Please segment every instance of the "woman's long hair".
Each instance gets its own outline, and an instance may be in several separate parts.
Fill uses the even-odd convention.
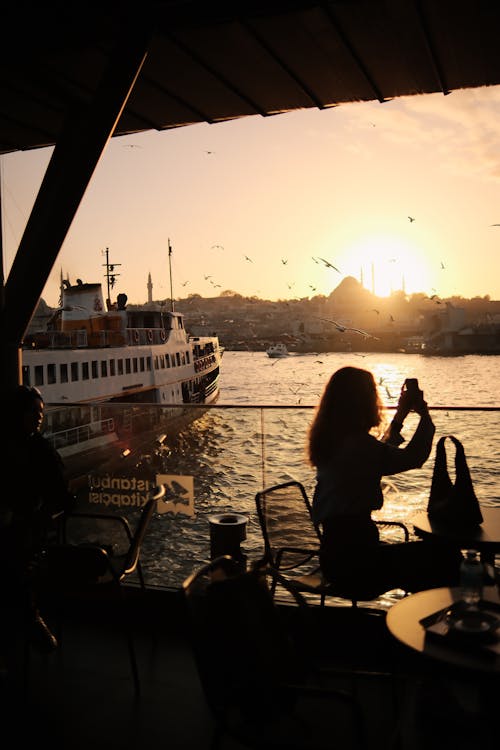
[[[325,387],[314,418],[309,430],[308,441],[308,455],[310,463],[316,467],[328,461],[335,453],[346,436],[361,432],[368,432],[372,428],[380,425],[382,418],[382,406],[375,381],[371,372],[356,367],[344,367],[334,373]]]

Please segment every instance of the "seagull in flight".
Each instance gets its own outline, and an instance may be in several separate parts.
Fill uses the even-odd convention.
[[[331,268],[339,273],[340,273],[339,269],[332,264],[327,260],[320,257],[318,257],[318,260],[322,261],[325,265],[327,268]]]
[[[215,244],[211,246],[211,249],[219,249],[223,250],[225,248],[221,245],[219,244]]]
[[[411,223],[415,221],[415,218],[410,216],[408,216],[408,218],[410,222]]]
[[[212,278],[211,275],[204,275],[204,279],[207,280],[211,279]]]
[[[246,255],[244,255],[244,257],[248,262],[252,262],[253,263],[252,259],[250,258]]]
[[[282,257],[281,261],[283,265],[285,265],[289,262],[288,261],[287,259],[283,259]]]
[[[343,333],[344,332],[351,331],[358,334],[362,335],[366,338],[372,338],[377,340],[381,340],[379,338],[363,330],[351,327],[345,326],[335,320],[323,318],[319,318],[319,319],[332,324],[336,327],[336,329]]]

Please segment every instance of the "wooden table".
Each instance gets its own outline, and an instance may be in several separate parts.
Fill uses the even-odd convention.
[[[465,650],[449,645],[443,638],[443,644],[436,638],[429,638],[420,620],[440,610],[448,607],[460,599],[460,590],[456,588],[438,588],[418,592],[402,599],[392,606],[387,612],[386,623],[389,630],[396,639],[408,647],[430,658],[445,662],[453,667],[457,667],[493,675],[500,675],[500,657],[490,656],[485,657],[470,650]],[[500,603],[500,599],[496,587],[485,587],[482,598],[493,602]]]
[[[481,554],[483,560],[491,562],[495,552],[500,552],[500,507],[481,507],[483,522],[479,526],[466,529],[459,529],[435,522],[430,520],[427,512],[421,512],[413,516],[409,520],[418,536],[423,537],[430,535],[451,541],[463,548],[477,549]]]

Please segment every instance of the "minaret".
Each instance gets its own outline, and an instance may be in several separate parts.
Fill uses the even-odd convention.
[[[403,273],[402,278],[402,290],[404,294],[406,294],[405,283],[405,277]]]
[[[152,294],[153,288],[151,276],[151,273],[148,273],[148,280],[147,284],[148,296],[148,303],[152,303],[153,299]]]
[[[363,286],[364,286],[363,268],[361,265],[360,270],[360,285]]]

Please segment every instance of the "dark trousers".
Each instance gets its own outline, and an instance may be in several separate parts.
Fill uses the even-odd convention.
[[[440,541],[428,540],[386,544],[379,541],[378,529],[370,518],[341,518],[323,523],[323,534],[320,558],[321,568],[326,578],[333,583],[340,593],[348,598],[373,599],[387,591],[398,588],[411,592],[444,586],[458,586],[461,557],[460,549]]]

